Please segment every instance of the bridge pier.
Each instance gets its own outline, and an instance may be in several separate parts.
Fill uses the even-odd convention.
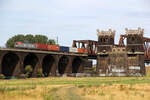
[[[22,55],[21,57],[20,53],[15,53],[18,57],[18,62],[15,67],[13,72],[12,76],[21,76],[19,75],[23,74],[21,70],[22,60]]]
[[[84,64],[86,63],[84,63],[86,59],[81,57],[75,57],[73,62],[71,63],[76,65],[72,65],[72,72],[75,73],[83,73],[84,71]]]
[[[56,75],[58,71],[57,72],[58,67],[59,57],[58,55],[52,55],[54,58],[54,62],[52,66],[51,65],[51,69],[49,75],[50,76],[56,76]]]
[[[18,68],[19,72],[19,76],[22,75],[26,74],[23,72],[25,71],[24,66],[24,60],[27,55],[26,53],[17,53],[19,57],[19,64],[20,64]]]
[[[38,59],[36,65],[34,67],[33,74],[32,72],[32,77],[37,77],[37,74],[40,69],[42,69],[42,62],[45,55],[39,54],[35,54],[35,55],[37,58]]]
[[[68,62],[67,66],[66,67],[65,73],[67,74],[71,74],[72,72],[72,62],[74,57],[68,56],[69,61]]]

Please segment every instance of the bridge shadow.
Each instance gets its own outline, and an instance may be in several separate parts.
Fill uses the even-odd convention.
[[[69,58],[65,56],[62,56],[59,61],[58,64],[58,71],[60,75],[61,73],[61,75],[65,73],[66,68],[69,62]]]
[[[77,57],[73,60],[72,65],[72,73],[78,73],[80,65],[81,65],[81,59],[78,57]]]
[[[24,70],[26,66],[29,65],[32,67],[32,73],[31,71],[28,77],[32,77],[32,75],[34,71],[34,69],[36,65],[38,62],[38,58],[35,54],[31,53],[30,53],[25,57],[24,62]]]
[[[49,55],[48,55],[44,57],[42,65],[42,70],[45,77],[48,77],[51,71],[51,69],[53,65],[55,62],[55,60],[53,56]]]
[[[12,53],[8,53],[4,55],[2,62],[2,75],[3,73],[6,78],[11,78],[11,75],[12,77],[15,70],[17,63],[18,65],[19,58],[16,54]]]

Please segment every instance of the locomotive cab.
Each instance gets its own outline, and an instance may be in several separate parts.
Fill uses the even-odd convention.
[[[20,46],[23,42],[15,42],[14,46],[15,48],[19,48]]]

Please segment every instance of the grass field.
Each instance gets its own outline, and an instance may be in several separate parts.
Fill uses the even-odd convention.
[[[50,77],[48,78],[40,78],[22,79],[2,80],[0,80],[0,100],[150,100],[150,77],[85,77],[81,78],[63,77]]]

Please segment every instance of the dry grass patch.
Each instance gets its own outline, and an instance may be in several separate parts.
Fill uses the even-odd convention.
[[[150,90],[150,78],[148,77],[86,77],[82,78],[62,77],[50,77],[48,78],[40,78],[22,79],[16,80],[18,79],[8,80],[0,80],[0,100],[101,100],[144,100],[150,100],[150,94],[149,96]]]

